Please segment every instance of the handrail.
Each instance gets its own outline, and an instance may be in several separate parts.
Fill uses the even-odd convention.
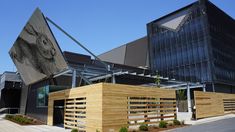
[[[7,108],[2,108],[0,109],[0,113],[4,113],[2,112],[9,114],[11,113],[11,110],[15,110],[14,109],[18,111],[15,113],[19,113],[20,108],[14,107],[13,108],[9,107]],[[8,112],[3,112],[6,111]]]

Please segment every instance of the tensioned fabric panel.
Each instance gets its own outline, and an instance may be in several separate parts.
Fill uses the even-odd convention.
[[[147,62],[148,56],[147,57],[148,51],[147,37],[143,37],[145,38],[142,38],[133,42],[128,44],[126,48],[125,62],[123,63],[126,65],[138,67],[139,66],[148,66]]]
[[[126,45],[122,45],[124,46],[119,47],[107,52],[102,54],[98,56],[102,61],[105,61],[118,64],[124,64],[124,60],[126,51]]]

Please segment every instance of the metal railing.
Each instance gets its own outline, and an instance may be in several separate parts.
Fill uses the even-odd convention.
[[[7,107],[9,108],[1,108],[0,110],[0,114],[18,114],[20,112],[20,108],[13,108]]]

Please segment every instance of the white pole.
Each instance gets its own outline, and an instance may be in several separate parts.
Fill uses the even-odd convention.
[[[203,84],[203,92],[206,92],[205,84]]]
[[[192,107],[191,104],[191,100],[190,89],[188,81],[187,84],[187,94],[188,108],[188,112],[191,113],[192,112],[192,108],[191,110]]]
[[[72,83],[72,88],[75,88],[76,86],[76,69],[73,70]]]
[[[112,83],[115,84],[116,82],[115,75],[112,75]]]

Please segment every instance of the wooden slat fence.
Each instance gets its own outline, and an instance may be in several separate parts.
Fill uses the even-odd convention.
[[[235,94],[230,94],[218,93],[210,92],[194,91],[194,97],[196,108],[196,117],[197,119],[202,118],[216,116],[223,115],[227,113],[235,112]]]
[[[146,124],[153,124],[158,122],[161,120],[171,120],[175,118],[176,110],[176,102],[174,98],[157,98],[139,97],[128,97],[128,122],[129,126],[134,125],[138,125],[143,123]]]
[[[148,124],[152,124],[157,123],[162,120],[170,121],[176,118],[176,99],[175,90],[159,89],[160,88],[134,86],[114,84],[101,83],[92,85],[76,88],[66,90],[52,93],[49,95],[48,116],[48,125],[53,125],[53,104],[55,100],[65,100],[64,128],[77,128],[81,131],[91,132],[97,130],[105,132],[111,131],[118,132],[121,127],[126,126],[135,126],[143,123]]]

